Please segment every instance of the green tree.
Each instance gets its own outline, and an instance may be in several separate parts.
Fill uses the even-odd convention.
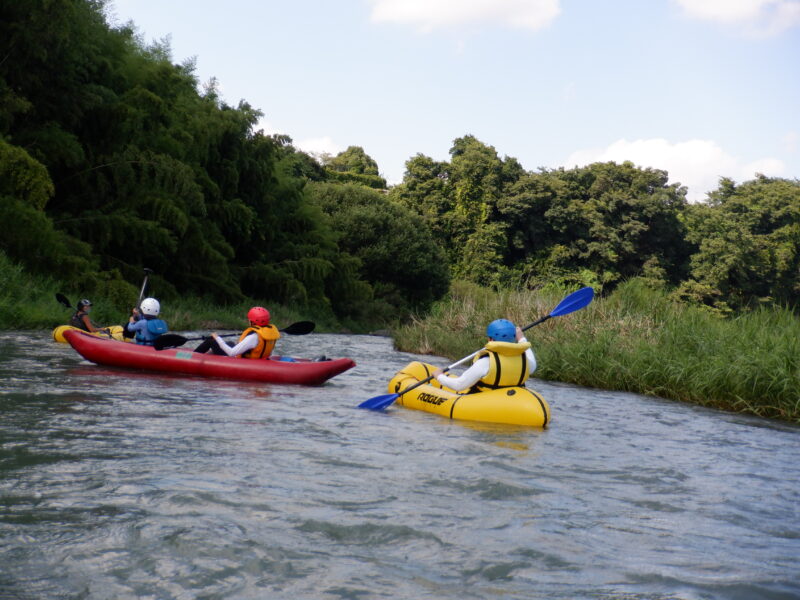
[[[339,234],[339,248],[359,260],[361,277],[373,287],[375,297],[401,310],[425,310],[431,303],[444,295],[449,285],[448,269],[441,248],[431,240],[430,232],[421,217],[377,192],[361,186],[326,183],[315,183],[308,186],[309,194],[329,217],[333,227]]]
[[[386,180],[380,176],[377,163],[359,146],[350,146],[344,151],[325,161],[325,165],[327,173],[327,179],[343,183],[351,182],[377,189],[386,189]]]
[[[723,313],[774,303],[797,307],[800,302],[800,181],[760,176],[737,187],[731,179],[721,179],[718,189],[711,193],[707,203],[692,206],[687,215],[688,239],[699,248],[691,259],[691,274],[676,292],[680,297],[710,306]]]
[[[346,150],[341,152],[327,162],[326,167],[334,171],[379,176],[378,164],[371,157],[367,155],[363,148],[358,146],[349,146]]]

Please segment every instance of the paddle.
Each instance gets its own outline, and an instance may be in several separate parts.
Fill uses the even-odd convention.
[[[55,296],[57,301],[61,304],[66,308],[70,309],[74,309],[71,303],[64,295],[60,293],[56,293]]]
[[[160,336],[155,340],[154,344],[155,350],[162,350],[180,346],[190,341],[206,340],[206,337],[195,337],[187,338],[177,334],[166,333]],[[278,331],[291,335],[305,335],[311,333],[315,328],[315,323],[310,321],[303,321],[294,323]],[[226,334],[219,337],[233,337],[238,336],[241,334]]]
[[[554,317],[561,316],[580,310],[589,304],[593,300],[594,292],[591,287],[585,287],[570,294],[561,301],[549,314],[522,328],[525,331]],[[376,396],[361,403],[357,407],[373,410],[382,410],[388,407],[402,395],[430,381],[434,376],[432,375],[418,382],[399,393]],[[444,373],[468,361],[478,354],[481,349],[442,369]]]

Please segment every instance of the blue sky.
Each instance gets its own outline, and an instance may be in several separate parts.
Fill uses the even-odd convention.
[[[169,37],[174,63],[194,57],[200,83],[216,78],[224,101],[234,105],[243,99],[264,113],[260,128],[289,135],[302,150],[335,154],[353,144],[365,148],[389,183],[401,182],[406,161],[418,153],[447,161],[453,140],[469,133],[530,169],[578,166],[599,160],[628,161],[669,171],[671,181],[688,186],[690,200],[701,200],[723,175],[742,183],[756,174],[800,178],[800,0],[295,0],[291,2],[271,0],[113,0],[107,8],[113,24],[133,21],[146,43]]]

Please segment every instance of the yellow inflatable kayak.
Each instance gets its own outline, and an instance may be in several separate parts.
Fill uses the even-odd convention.
[[[103,329],[110,331],[108,334],[101,331],[92,333],[90,334],[98,337],[114,339],[118,341],[133,341],[133,338],[123,338],[123,327],[118,325],[114,325]],[[69,330],[84,331],[71,325],[63,325],[55,328],[52,333],[53,339],[57,342],[62,343],[66,343],[67,341],[64,336],[64,332]]]
[[[550,420],[550,409],[544,398],[535,391],[522,387],[510,387],[474,393],[462,394],[444,387],[434,379],[402,395],[396,400],[396,404],[409,408],[433,413],[453,419],[520,425],[538,427],[546,427]],[[389,382],[388,389],[389,393],[397,394],[431,375],[436,367],[422,362],[412,362],[397,373]]]

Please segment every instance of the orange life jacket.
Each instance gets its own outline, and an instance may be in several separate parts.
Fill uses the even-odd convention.
[[[259,340],[258,345],[254,348],[242,354],[241,358],[260,359],[264,359],[269,358],[275,345],[276,341],[280,338],[280,334],[277,328],[273,325],[261,326],[251,326],[244,330],[239,339],[240,342],[253,332],[257,333]]]

